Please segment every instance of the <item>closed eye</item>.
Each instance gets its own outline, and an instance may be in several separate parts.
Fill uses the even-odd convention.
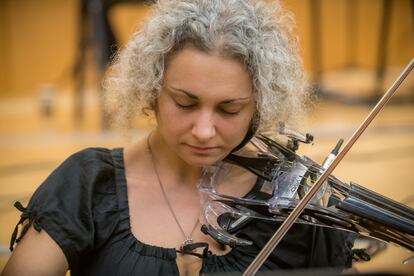
[[[195,105],[197,104],[181,104],[177,102],[175,102],[175,104],[178,108],[186,110],[191,109],[197,106]]]
[[[226,115],[234,115],[232,116],[239,114],[241,110],[233,111],[226,110],[224,109],[220,109],[220,112]]]
[[[244,108],[247,104],[245,101],[245,103],[241,102],[228,102],[230,103],[225,103],[221,104],[218,106],[218,110],[222,113],[226,115],[234,115],[232,116],[239,114]]]

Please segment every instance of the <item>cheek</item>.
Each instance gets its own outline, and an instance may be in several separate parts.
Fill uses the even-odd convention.
[[[177,108],[174,104],[168,103],[160,103],[158,112],[157,117],[157,126],[166,131],[177,134],[187,131],[190,126],[190,121],[187,114],[187,116],[181,112],[178,112]]]
[[[216,126],[216,130],[225,141],[231,146],[237,146],[244,138],[250,125],[251,117],[247,115],[239,118],[228,119],[224,119],[218,120]]]

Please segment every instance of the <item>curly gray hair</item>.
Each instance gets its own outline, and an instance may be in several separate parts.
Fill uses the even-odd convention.
[[[235,57],[245,64],[252,78],[256,99],[256,108],[260,119],[258,123],[259,131],[274,129],[279,121],[291,121],[303,113],[304,103],[308,97],[306,83],[304,79],[301,61],[298,54],[298,45],[296,37],[291,34],[294,25],[293,16],[281,7],[277,0],[270,5],[258,0],[159,0],[154,6],[153,14],[140,31],[136,32],[124,49],[116,57],[105,83],[107,90],[107,106],[118,124],[128,124],[139,110],[153,109],[159,94],[168,57],[189,43],[205,52],[216,51],[226,56]]]

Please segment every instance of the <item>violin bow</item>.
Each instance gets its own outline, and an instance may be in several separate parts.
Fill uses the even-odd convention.
[[[413,58],[392,85],[382,97],[364,120],[349,139],[342,150],[338,154],[331,163],[321,175],[305,196],[301,200],[267,243],[262,249],[243,274],[243,276],[251,276],[256,274],[259,269],[281,240],[305,208],[308,203],[317,192],[322,184],[326,181],[329,176],[358,139],[394,94],[399,87],[412,70],[414,66],[414,58]]]

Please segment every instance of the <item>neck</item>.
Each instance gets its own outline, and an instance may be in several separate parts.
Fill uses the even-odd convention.
[[[201,174],[201,168],[190,165],[180,158],[170,147],[164,139],[156,129],[148,137],[148,141],[155,162],[158,169],[168,181],[171,185],[177,185],[184,186],[195,187],[198,181]]]

